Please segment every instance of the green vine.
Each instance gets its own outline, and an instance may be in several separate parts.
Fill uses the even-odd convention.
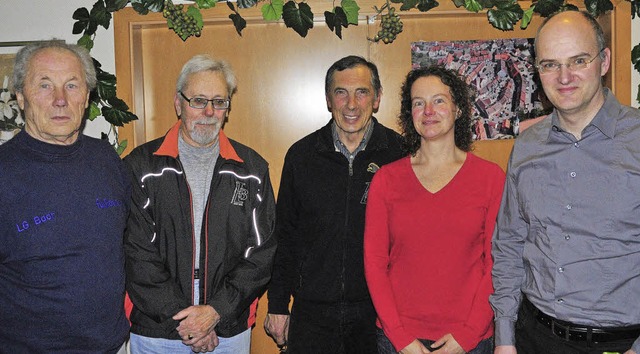
[[[113,13],[123,8],[130,3],[136,12],[143,15],[153,12],[161,12],[167,20],[167,26],[171,29],[184,41],[193,36],[200,37],[204,23],[200,10],[215,7],[218,0],[195,0],[189,5],[174,5],[172,0],[97,0],[91,9],[79,8],[73,13],[73,34],[83,34],[77,43],[91,50],[93,46],[96,31],[99,26],[108,29]],[[477,13],[486,9],[488,22],[494,27],[504,31],[513,30],[517,23],[523,29],[527,28],[534,14],[546,17],[555,12],[567,8],[577,8],[563,0],[534,0],[529,8],[523,9],[517,0],[452,0],[456,7]],[[314,14],[309,4],[303,1],[286,0],[236,0],[237,7],[231,2],[225,1],[231,13],[229,17],[240,37],[247,23],[239,12],[243,9],[256,6],[262,1],[260,9],[265,21],[283,21],[285,25],[304,38],[313,27]],[[90,120],[101,114],[114,126],[121,126],[137,118],[129,109],[125,103],[116,96],[116,77],[100,69],[100,64],[95,61],[98,72],[98,87],[91,96]],[[381,17],[380,32],[369,41],[391,43],[402,30],[402,22],[398,13],[391,3],[399,4],[399,12],[415,9],[426,12],[440,5],[436,0],[387,0],[381,8],[375,7],[376,15]],[[342,39],[342,30],[350,25],[357,25],[360,8],[355,0],[341,0],[339,5],[335,5],[332,10],[324,13],[325,22],[330,30]],[[596,17],[614,9],[611,0],[584,0],[585,8]],[[640,72],[640,43],[632,49],[632,63],[636,71]],[[625,0],[630,2],[632,18],[640,14],[640,0]],[[640,87],[636,100],[640,103]]]

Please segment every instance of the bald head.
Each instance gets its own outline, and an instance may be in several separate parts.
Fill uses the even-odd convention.
[[[538,47],[541,41],[553,40],[564,35],[568,35],[572,36],[579,32],[592,41],[594,46],[599,51],[606,47],[606,42],[602,28],[593,16],[586,12],[578,11],[566,11],[559,12],[546,18],[538,29],[534,44],[536,52],[538,52]]]

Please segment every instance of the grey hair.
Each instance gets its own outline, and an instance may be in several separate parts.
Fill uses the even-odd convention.
[[[579,13],[582,17],[588,21],[592,28],[596,37],[597,44],[600,58],[604,59],[606,55],[603,50],[607,46],[605,37],[604,32],[602,28],[595,18],[589,13],[585,11],[581,11],[570,8],[565,10],[556,12],[544,19],[537,31],[533,47],[537,49],[538,38],[540,33],[542,29],[552,18],[561,13],[571,11]]]
[[[177,81],[176,86],[176,92],[182,92],[186,85],[189,75],[206,71],[219,72],[223,74],[227,85],[229,98],[235,93],[237,86],[236,76],[228,62],[220,59],[214,59],[207,55],[196,55],[184,64]]]
[[[80,62],[84,70],[86,84],[89,91],[93,90],[96,86],[97,82],[95,67],[91,56],[86,48],[77,45],[64,43],[62,40],[52,39],[53,40],[29,44],[19,50],[16,55],[12,78],[12,88],[15,93],[23,93],[25,80],[29,64],[35,55],[43,50],[51,48],[59,50],[65,50],[76,56]]]

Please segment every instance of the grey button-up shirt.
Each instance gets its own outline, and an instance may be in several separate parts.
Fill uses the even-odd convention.
[[[493,242],[494,269],[492,274],[495,292],[489,299],[496,314],[496,345],[513,345],[515,341],[514,328],[522,293],[541,311],[556,318],[588,326],[608,327],[640,324],[640,111],[621,105],[609,90],[605,89],[606,101],[591,123],[584,129],[580,141],[561,128],[556,112],[525,131],[517,138],[510,158],[503,198]],[[640,353],[640,340],[636,340],[633,349]]]

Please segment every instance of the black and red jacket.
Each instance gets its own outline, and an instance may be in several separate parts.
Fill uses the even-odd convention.
[[[216,163],[202,226],[200,263],[199,267],[200,289],[193,289],[194,275],[194,242],[191,194],[178,153],[179,121],[165,136],[140,146],[124,159],[131,173],[133,183],[132,208],[125,235],[126,281],[128,293],[134,305],[130,317],[133,333],[155,338],[180,339],[176,329],[179,323],[172,318],[176,313],[192,305],[193,291],[200,291],[200,303],[211,305],[222,317],[216,328],[217,335],[229,338],[251,327],[255,321],[256,300],[264,291],[269,280],[276,243],[272,236],[275,219],[275,202],[266,161],[253,150],[226,137],[222,131],[219,135],[220,153]]]

